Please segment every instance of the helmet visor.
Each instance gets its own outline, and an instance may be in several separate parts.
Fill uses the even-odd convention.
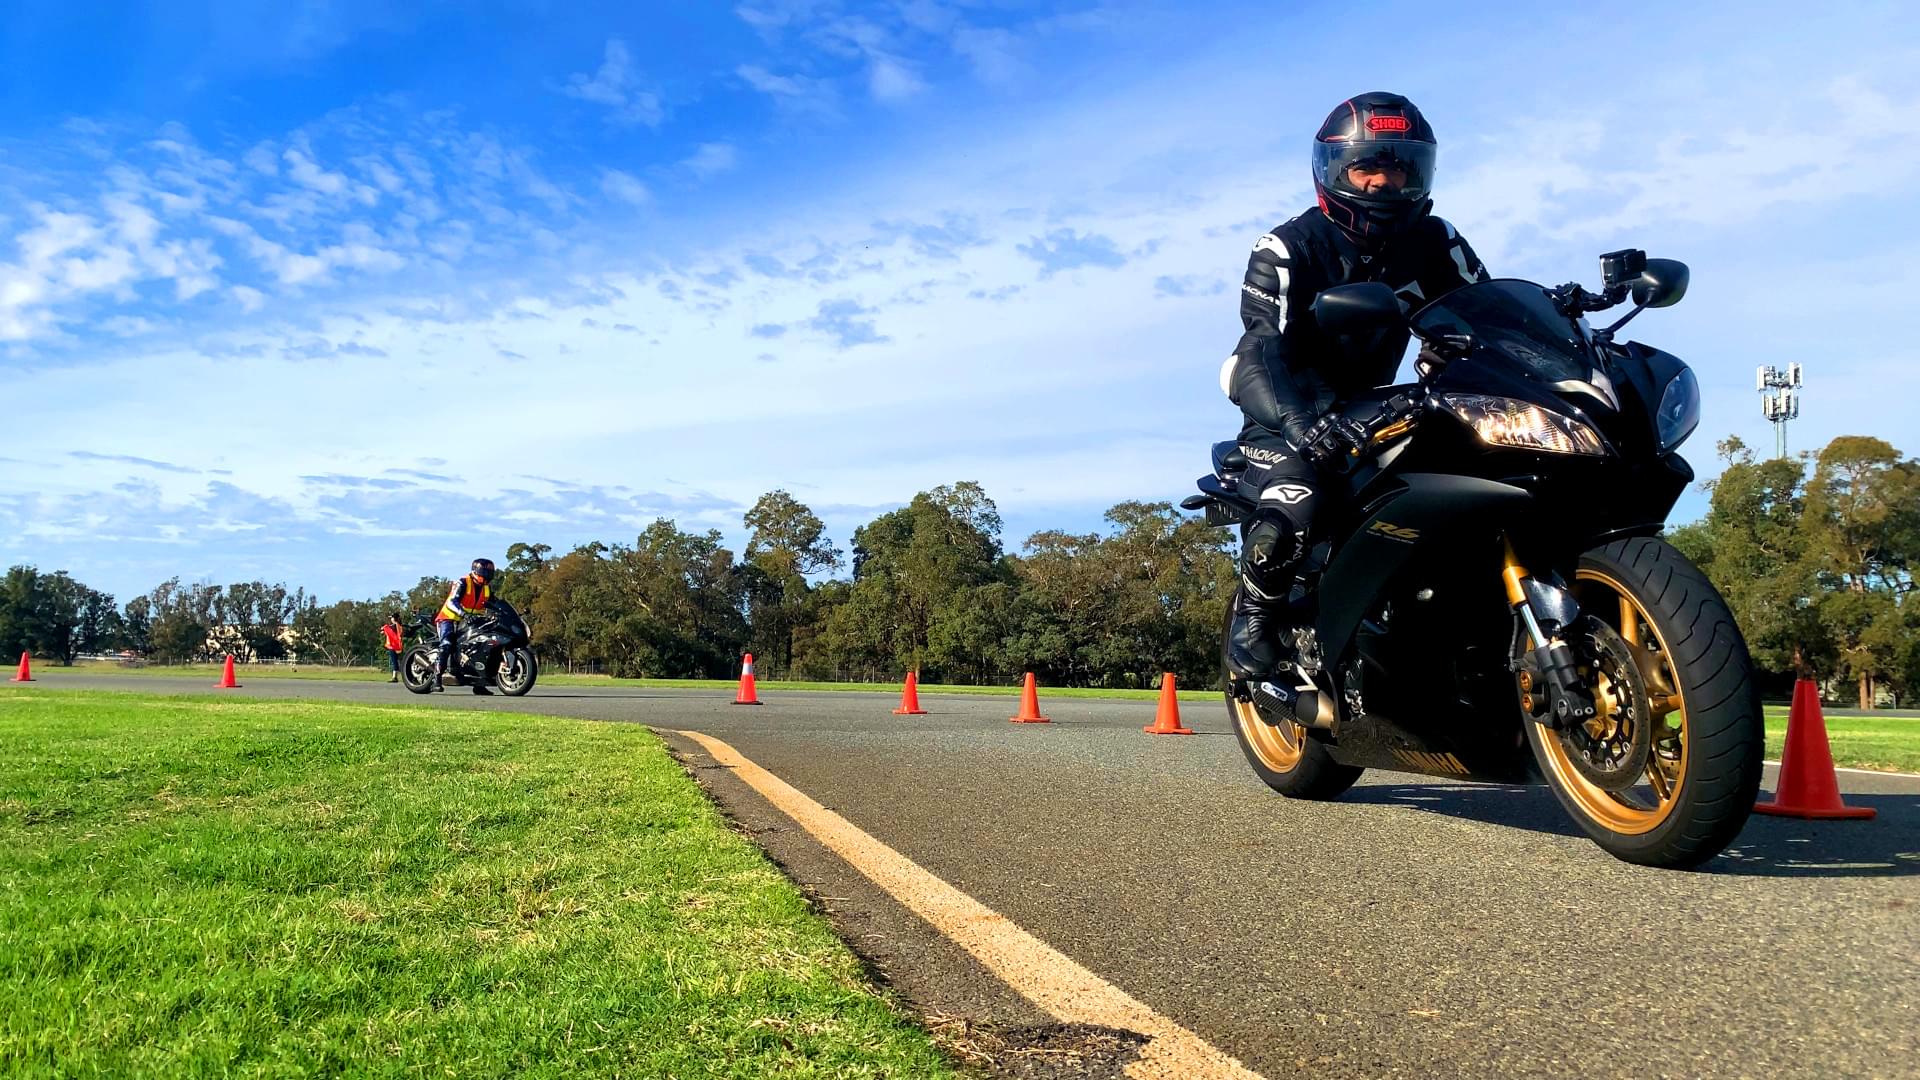
[[[1437,151],[1435,143],[1409,140],[1374,140],[1351,142],[1316,142],[1314,162],[1316,176],[1324,188],[1361,199],[1388,202],[1416,202],[1428,198]]]

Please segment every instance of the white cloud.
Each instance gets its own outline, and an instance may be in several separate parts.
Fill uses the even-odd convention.
[[[405,180],[379,157],[361,157],[354,162],[361,168],[380,190],[390,195],[398,194],[405,189]]]
[[[244,164],[256,171],[270,177],[278,175],[279,169],[278,159],[270,145],[263,143],[252,147],[243,157]]]
[[[664,110],[658,95],[641,87],[631,68],[631,55],[624,41],[614,38],[607,41],[602,65],[592,76],[577,72],[570,76],[563,92],[569,97],[609,107],[609,121],[617,124],[658,126],[664,118]]]
[[[1019,40],[1012,32],[1001,28],[985,29],[966,27],[953,35],[953,50],[968,61],[973,73],[981,82],[994,87],[1010,87],[1020,82],[1028,73],[1027,65],[1020,55]]]
[[[149,281],[171,282],[174,300],[186,301],[216,286],[220,259],[203,240],[156,242],[161,226],[153,214],[122,192],[112,192],[99,199],[104,218],[31,204],[27,210],[39,223],[13,238],[19,254],[15,261],[0,263],[0,341],[24,341],[48,333],[58,324],[57,307],[99,294],[122,300],[133,299],[135,287]]]
[[[165,324],[188,329],[196,324],[164,308],[213,293],[246,309],[281,289],[311,289],[412,267],[431,273],[483,257],[523,273],[529,257],[563,254],[574,242],[562,235],[581,201],[542,170],[532,149],[454,127],[450,114],[398,119],[384,106],[346,109],[280,138],[236,146],[233,161],[200,147],[184,127],[171,123],[146,142],[101,142],[93,129],[69,137],[89,140],[84,159],[55,144],[40,155],[16,154],[0,177],[0,205],[20,207],[0,237],[0,339],[11,354],[73,341],[115,315],[161,315]],[[404,125],[408,139],[395,139],[389,131]],[[217,319],[218,304],[200,313]]]
[[[1532,127],[1484,139],[1465,175],[1444,181],[1448,213],[1479,221],[1473,243],[1494,267],[1523,255],[1522,246],[1545,236],[1564,246],[1675,223],[1708,228],[1766,221],[1776,207],[1830,204],[1885,192],[1884,176],[1920,174],[1920,118],[1852,75],[1809,85],[1800,82],[1754,88],[1745,108],[1727,110],[1736,120],[1705,131],[1683,126],[1665,130],[1616,115],[1610,125],[1598,119],[1556,125],[1552,131]],[[1875,161],[1873,170],[1857,167],[1863,153]]]
[[[740,5],[734,9],[737,16],[763,35],[772,35],[785,28],[794,19],[796,7],[803,11],[805,6],[789,3],[776,3],[760,6]]]
[[[344,175],[322,169],[309,157],[298,148],[288,148],[281,157],[288,165],[288,174],[294,181],[321,194],[336,195],[346,191],[349,182]]]
[[[754,89],[767,94],[779,96],[802,96],[806,91],[803,81],[796,77],[776,75],[757,65],[742,65],[736,69],[736,73]]]
[[[735,74],[753,89],[772,98],[781,110],[795,113],[827,116],[833,113],[837,96],[831,83],[823,79],[798,74],[782,75],[776,74],[759,65],[747,64],[736,67]]]
[[[732,144],[724,142],[711,142],[701,144],[692,155],[682,161],[681,167],[702,179],[733,169],[737,162],[737,150]]]
[[[914,96],[926,88],[911,65],[895,57],[877,54],[871,61],[869,84],[871,92],[876,99],[885,102],[898,102]]]
[[[907,0],[899,5],[899,11],[903,22],[910,27],[924,32],[936,34],[948,32],[959,19],[954,11],[933,0]]]
[[[643,183],[628,173],[613,169],[607,169],[602,172],[601,186],[604,193],[611,198],[635,206],[646,205],[651,199],[651,193]]]

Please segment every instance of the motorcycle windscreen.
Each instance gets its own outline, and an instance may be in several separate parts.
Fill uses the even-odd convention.
[[[1598,365],[1585,327],[1561,313],[1540,285],[1517,279],[1496,279],[1463,287],[1424,307],[1411,321],[1412,328],[1422,336],[1465,335],[1473,340],[1472,361],[1515,366],[1547,383],[1586,379]]]
[[[525,635],[526,631],[524,619],[509,602],[495,597],[491,602],[490,607],[497,620],[497,626],[511,634]]]

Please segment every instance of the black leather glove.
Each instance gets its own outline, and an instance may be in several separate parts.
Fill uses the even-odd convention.
[[[1299,448],[1301,452],[1316,468],[1338,472],[1346,472],[1371,439],[1366,425],[1335,411],[1322,417],[1306,430]]]

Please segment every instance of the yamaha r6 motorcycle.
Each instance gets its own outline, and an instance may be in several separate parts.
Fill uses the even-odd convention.
[[[454,661],[449,667],[449,684],[495,686],[509,696],[523,696],[533,688],[537,677],[537,667],[526,624],[510,604],[498,598],[489,601],[485,613],[471,619],[458,636]],[[402,656],[401,676],[405,689],[420,695],[433,691],[439,645],[431,618],[419,614],[414,622],[429,638],[411,645]]]
[[[1658,534],[1693,471],[1675,451],[1698,424],[1699,392],[1693,372],[1674,356],[1636,342],[1615,343],[1614,332],[1642,310],[1677,303],[1689,280],[1685,265],[1630,250],[1602,256],[1603,291],[1501,278],[1460,288],[1407,318],[1387,285],[1365,282],[1326,290],[1312,306],[1319,325],[1349,350],[1404,350],[1410,333],[1422,340],[1419,383],[1381,388],[1342,408],[1377,429],[1323,518],[1326,537],[1303,565],[1288,602],[1282,674],[1254,685],[1223,676],[1238,739],[1255,772],[1276,791],[1301,799],[1334,799],[1370,767],[1497,783],[1547,782],[1570,815],[1604,849],[1629,863],[1689,867],[1720,853],[1745,824],[1761,778],[1763,726],[1748,650],[1730,611],[1704,575]],[[1232,441],[1214,446],[1214,471],[1182,505],[1223,526],[1246,520],[1259,493],[1235,487],[1247,464]],[[1612,326],[1592,330],[1582,315],[1619,305],[1631,295],[1635,308]]]

